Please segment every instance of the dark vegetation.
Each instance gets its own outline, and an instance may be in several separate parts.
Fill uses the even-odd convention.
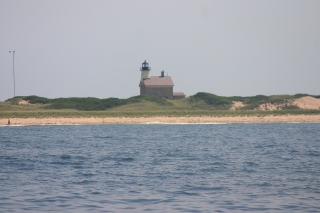
[[[216,109],[225,110],[229,109],[232,105],[232,100],[227,97],[219,96],[213,94],[201,92],[189,97],[189,102],[192,103],[201,102],[201,101],[208,105],[213,107]]]
[[[78,98],[74,97],[70,98],[62,98],[50,99],[43,97],[39,97],[34,95],[32,96],[22,96],[16,97],[13,99],[6,100],[8,101],[13,103],[13,104],[17,102],[17,99],[28,101],[31,104],[45,104],[44,109],[74,109],[82,111],[99,111],[124,105],[142,102],[143,101],[147,101],[155,103],[161,105],[168,105],[172,104],[165,99],[146,95],[136,96],[126,99],[111,98],[103,99],[94,98],[90,97],[84,98]]]

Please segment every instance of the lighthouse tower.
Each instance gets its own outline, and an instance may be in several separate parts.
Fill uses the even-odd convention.
[[[151,69],[145,59],[145,62],[142,63],[142,67],[140,68],[141,72],[141,80],[143,81],[145,79],[150,79],[150,71]]]

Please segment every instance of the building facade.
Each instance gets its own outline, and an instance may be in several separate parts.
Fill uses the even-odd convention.
[[[140,91],[140,95],[144,95],[144,94],[172,100],[176,100],[180,99],[185,98],[185,97],[184,93],[180,92],[174,93],[173,91],[173,87],[174,85],[171,77],[169,76],[164,76],[164,71],[161,71],[161,75],[159,76],[150,76],[151,67],[149,67],[149,65],[146,61],[142,63],[142,67],[140,68],[141,74],[140,85],[139,83]]]

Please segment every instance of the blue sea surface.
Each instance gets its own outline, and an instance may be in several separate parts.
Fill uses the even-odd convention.
[[[143,125],[85,125],[0,127],[0,212],[165,212],[320,212],[320,123],[298,124],[252,124],[188,125],[147,124]]]

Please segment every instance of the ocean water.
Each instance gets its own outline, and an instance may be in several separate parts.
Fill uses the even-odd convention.
[[[185,125],[152,124],[138,125],[86,125],[42,126],[12,126],[0,127],[0,212],[172,212],[320,212],[320,123],[298,124],[229,124]]]

